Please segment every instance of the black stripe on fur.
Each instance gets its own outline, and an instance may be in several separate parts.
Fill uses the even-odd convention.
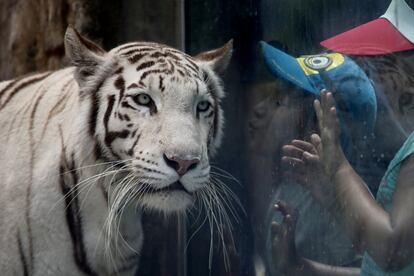
[[[48,77],[48,76],[53,73],[48,73],[39,77],[35,77],[26,81],[24,81],[11,90],[11,91],[8,97],[3,103],[0,107],[0,110],[3,109],[6,104],[21,90],[27,86],[33,84],[42,80]]]
[[[24,254],[24,252],[21,240],[20,234],[19,230],[16,234],[17,238],[18,249],[19,257],[21,261],[23,269],[23,274],[24,276],[28,276],[29,274],[29,270],[27,262],[26,257]]]
[[[72,153],[72,162],[69,167],[66,160],[66,150],[63,141],[63,137],[61,132],[62,145],[61,162],[59,170],[60,172],[60,186],[62,194],[65,200],[65,207],[66,219],[73,246],[75,263],[81,271],[88,275],[97,275],[91,268],[88,262],[83,239],[82,221],[80,213],[78,197],[79,193],[77,185],[78,181],[78,176],[75,169],[74,156]],[[71,180],[65,179],[66,172],[70,172]]]

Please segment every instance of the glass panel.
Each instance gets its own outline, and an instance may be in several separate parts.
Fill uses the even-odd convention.
[[[295,240],[298,255],[327,264],[348,267],[360,267],[363,253],[356,249],[343,224],[330,210],[322,206],[290,175],[285,175],[286,169],[282,164],[282,147],[295,139],[309,140],[311,134],[318,131],[317,119],[313,107],[314,96],[288,81],[271,73],[264,63],[262,52],[258,42],[262,40],[294,57],[330,52],[319,43],[324,40],[375,19],[385,13],[391,1],[358,1],[330,0],[310,1],[306,0],[282,1],[261,0],[263,1],[188,1],[186,8],[186,38],[188,51],[195,54],[203,49],[220,45],[230,38],[234,38],[234,54],[230,69],[225,76],[226,98],[223,103],[227,118],[226,135],[222,150],[216,159],[219,166],[229,172],[241,181],[242,189],[231,183],[227,184],[238,194],[247,212],[242,223],[236,223],[237,234],[236,239],[237,257],[232,265],[236,266],[235,275],[280,275],[273,268],[271,253],[270,224],[272,220],[282,220],[271,207],[279,200],[284,200],[299,211]],[[399,51],[392,54],[371,56],[349,55],[350,59],[357,64],[372,83],[377,103],[376,122],[373,131],[360,136],[358,122],[353,122],[345,117],[341,119],[351,135],[346,155],[358,174],[362,177],[372,194],[376,194],[383,175],[397,151],[414,128],[411,97],[414,86],[412,75],[413,63],[412,51]],[[204,275],[208,250],[200,250],[199,244],[205,244],[209,235],[201,231],[190,243],[189,270],[194,275]],[[213,258],[212,275],[225,275],[224,268],[218,260]],[[328,89],[339,89],[333,83]],[[215,252],[213,256],[220,256],[220,252]],[[360,89],[356,83],[354,89]]]

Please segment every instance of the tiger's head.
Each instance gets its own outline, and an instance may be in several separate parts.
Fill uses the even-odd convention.
[[[180,211],[191,205],[195,198],[197,191],[209,185],[210,164],[209,159],[219,145],[222,137],[223,117],[220,102],[224,95],[218,74],[223,73],[231,58],[232,42],[230,41],[221,48],[203,53],[193,57],[173,48],[156,43],[136,42],[125,44],[106,52],[92,42],[83,37],[75,29],[68,27],[65,37],[65,47],[67,55],[76,68],[75,77],[79,85],[81,99],[90,101],[90,110],[88,115],[89,131],[96,141],[96,145],[98,158],[118,165],[119,169],[128,172],[127,176],[117,184],[135,195],[142,207],[166,211]]]

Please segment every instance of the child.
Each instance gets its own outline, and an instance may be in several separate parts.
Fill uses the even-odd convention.
[[[370,80],[364,72],[352,59],[341,54],[336,53],[307,56],[295,58],[265,42],[261,43],[266,64],[272,74],[294,85],[297,89],[292,92],[293,87],[285,93],[292,98],[296,93],[306,98],[319,96],[321,87],[335,87],[342,124],[341,142],[347,157],[356,168],[371,183],[379,183],[371,176],[376,175],[382,176],[386,168],[371,165],[373,159],[372,152],[373,131],[376,123],[377,109],[376,92]],[[322,208],[300,184],[295,184],[295,179],[284,177],[283,185],[279,185],[272,197],[272,207],[274,202],[281,199],[288,202],[297,208],[301,215],[295,235],[295,245],[300,255],[320,262],[338,266],[360,266],[360,256],[356,254],[351,241],[335,217],[330,214],[328,210]],[[271,275],[279,275],[272,268],[270,241],[271,237],[270,230],[266,238],[266,255]],[[320,174],[310,175],[317,172],[302,172],[304,182],[320,181]],[[286,127],[277,129],[273,144],[278,144],[280,137],[284,135]],[[313,122],[313,110],[308,110],[303,118],[308,118]],[[275,218],[275,213],[271,212],[267,218],[268,224]],[[293,108],[287,107],[283,114],[291,114]],[[309,125],[313,132],[317,129],[316,122]],[[303,105],[311,107],[311,103],[303,101]],[[282,116],[275,121],[282,121],[286,116]],[[381,143],[382,148],[387,145]],[[294,176],[299,176],[297,172]]]

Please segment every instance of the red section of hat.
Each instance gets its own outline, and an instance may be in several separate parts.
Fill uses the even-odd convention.
[[[380,55],[414,49],[414,44],[407,40],[386,18],[379,18],[326,40],[320,43],[321,45],[331,50],[350,55]]]

